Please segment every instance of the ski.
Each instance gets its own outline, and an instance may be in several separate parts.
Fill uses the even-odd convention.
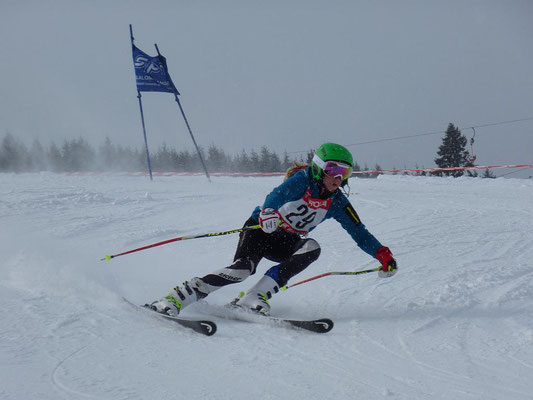
[[[150,311],[150,315],[158,316],[167,320],[172,321],[184,327],[190,328],[196,332],[207,336],[211,336],[215,334],[217,330],[217,326],[214,322],[209,320],[189,319],[181,318],[159,313],[152,310],[146,303],[144,306],[140,306],[133,303],[124,297],[123,300],[132,306],[139,309],[144,309]]]
[[[209,304],[204,302],[201,306],[199,303],[201,310],[209,314],[222,318],[248,322],[257,323],[304,330],[316,333],[326,333],[332,330],[334,325],[333,321],[328,318],[324,318],[307,320],[269,316],[264,315],[243,310],[237,307],[226,306],[222,307]]]
[[[152,310],[147,306],[142,306],[153,312],[154,315],[157,315],[165,319],[176,322],[180,325],[191,329],[197,332],[207,336],[211,336],[216,333],[217,327],[215,323],[211,321],[207,320],[197,320],[181,318],[159,313]]]
[[[326,333],[332,330],[334,324],[332,320],[328,318],[323,318],[312,320],[299,320],[267,316],[260,316],[281,325],[287,325],[291,327],[305,330],[316,333]]]

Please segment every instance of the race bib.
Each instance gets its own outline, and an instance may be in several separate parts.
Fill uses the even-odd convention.
[[[333,199],[327,199],[327,200],[312,198],[309,188],[301,199],[284,204],[278,211],[281,217],[282,221],[281,227],[289,233],[306,234],[310,231],[310,229],[315,227],[323,221],[327,213]]]

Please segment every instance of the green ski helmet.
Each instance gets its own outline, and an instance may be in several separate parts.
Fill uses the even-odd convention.
[[[351,175],[353,166],[353,157],[348,149],[341,145],[333,143],[325,143],[318,148],[313,158],[311,169],[312,176],[316,181],[320,181],[325,173],[336,170],[331,168],[331,166],[338,162],[337,167],[340,167],[339,172],[346,170],[340,175],[343,175],[342,186],[346,184],[348,179]],[[337,172],[329,173],[329,175],[337,176]],[[331,161],[335,163],[327,163]]]

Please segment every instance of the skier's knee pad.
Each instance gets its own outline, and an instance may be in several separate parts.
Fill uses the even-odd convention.
[[[234,261],[234,263],[230,266],[227,268],[243,271],[249,271],[249,272],[248,276],[254,274],[256,270],[257,264],[251,259],[247,257],[243,257]]]
[[[321,250],[319,243],[313,239],[304,239],[302,244],[297,249],[292,256],[301,256],[299,255],[305,256],[306,259],[310,259],[310,263],[314,261],[319,257]]]

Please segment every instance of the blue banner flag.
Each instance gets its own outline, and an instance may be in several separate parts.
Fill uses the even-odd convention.
[[[139,49],[132,43],[133,61],[135,70],[137,90],[139,91],[152,92],[160,92],[173,93],[179,96],[179,93],[172,81],[168,72],[166,61],[165,57],[160,54],[154,57],[150,56]]]

